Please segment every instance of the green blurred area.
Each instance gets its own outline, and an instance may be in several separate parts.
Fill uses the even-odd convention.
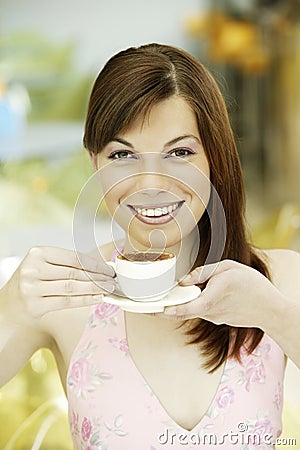
[[[0,82],[3,77],[8,86],[18,84],[22,85],[28,93],[31,105],[27,117],[28,123],[62,121],[66,123],[83,122],[92,79],[89,74],[78,73],[74,64],[76,47],[73,43],[55,44],[37,33],[18,33],[0,38]],[[86,151],[79,147],[72,152],[59,158],[51,158],[51,155],[0,162],[0,226],[3,230],[12,225],[45,224],[71,224],[73,209],[80,191],[93,172],[92,166]],[[67,417],[67,402],[59,378],[54,358],[50,351],[43,349],[35,353],[25,368],[0,390],[0,450],[27,450],[31,449],[54,450],[69,450],[73,449]]]
[[[6,187],[6,191],[11,193],[8,199],[12,204],[16,203],[17,198],[12,199],[11,195],[22,195],[22,199],[26,196],[25,209],[23,219],[24,220],[26,216],[26,212],[32,216],[32,220],[36,222],[49,221],[51,206],[55,200],[57,205],[53,215],[52,221],[59,220],[55,213],[59,209],[58,205],[60,205],[61,210],[72,211],[80,191],[93,172],[91,163],[88,156],[87,151],[80,150],[69,156],[63,159],[58,163],[49,164],[47,160],[41,159],[35,159],[24,161],[7,163],[0,167],[0,184],[2,193]],[[2,225],[9,222],[9,213],[5,215],[1,213],[1,205],[0,207],[0,215]],[[9,208],[4,207],[7,212]]]
[[[20,83],[27,89],[32,106],[28,117],[29,121],[40,120],[83,120],[87,106],[88,96],[92,83],[92,77],[88,74],[79,73],[75,65],[76,46],[73,42],[56,44],[48,40],[40,34],[28,32],[21,32],[0,37],[0,74],[8,83]]]
[[[8,89],[12,86],[19,85],[25,88],[30,100],[30,106],[27,116],[28,124],[46,123],[83,124],[90,90],[92,85],[93,77],[89,74],[79,72],[74,61],[76,54],[76,47],[73,42],[54,44],[38,33],[22,32],[0,37],[0,89],[2,78],[5,83],[4,89]],[[92,166],[87,153],[78,142],[78,148],[60,155],[42,154],[43,142],[39,155],[20,157],[13,161],[5,160],[0,163],[0,185],[2,196],[0,208],[0,225],[5,226],[15,223],[40,223],[67,222],[72,216],[72,211],[80,191],[93,172]],[[11,204],[17,204],[21,207],[19,211],[12,211]]]
[[[61,386],[53,356],[48,350],[39,350],[21,372],[5,386],[0,390],[0,449],[5,450],[28,450],[33,448],[47,450],[72,450],[72,445],[67,416],[67,403]]]

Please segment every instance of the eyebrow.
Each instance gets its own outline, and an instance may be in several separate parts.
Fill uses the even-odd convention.
[[[188,135],[182,135],[175,138],[167,142],[164,146],[164,148],[173,145],[182,140],[188,138],[190,138],[195,139],[201,146],[201,142],[198,137],[195,136],[191,134],[186,134]],[[129,142],[123,139],[123,138],[116,137],[112,139],[112,142],[118,142],[131,148],[134,149],[134,145]]]

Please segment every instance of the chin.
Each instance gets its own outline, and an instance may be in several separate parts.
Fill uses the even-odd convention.
[[[164,250],[175,246],[181,243],[184,236],[179,232],[178,227],[174,230],[165,229],[159,228],[153,228],[151,231],[147,230],[139,229],[133,225],[130,230],[129,234],[129,238],[134,242],[139,243],[143,247],[150,248],[154,248],[158,250]]]

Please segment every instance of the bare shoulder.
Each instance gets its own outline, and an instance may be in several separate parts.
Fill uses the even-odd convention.
[[[292,269],[299,272],[300,266],[300,254],[296,251],[288,249],[269,249],[267,250],[262,250],[262,252],[266,257],[269,263],[271,268],[290,271]]]
[[[300,299],[300,255],[297,251],[286,249],[271,249],[262,251],[270,271],[273,283],[283,292],[292,297]]]

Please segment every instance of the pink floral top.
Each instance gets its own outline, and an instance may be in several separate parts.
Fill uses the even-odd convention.
[[[260,450],[274,448],[274,444],[281,431],[282,391],[284,368],[284,356],[282,350],[267,334],[253,353],[249,356],[244,349],[241,353],[241,363],[232,359],[227,359],[221,381],[206,413],[197,425],[190,431],[185,430],[170,417],[137,368],[130,355],[127,343],[124,313],[119,307],[103,302],[92,308],[85,330],[73,354],[67,376],[67,389],[69,404],[69,418],[75,450],[172,450],[201,448],[210,449]]]

